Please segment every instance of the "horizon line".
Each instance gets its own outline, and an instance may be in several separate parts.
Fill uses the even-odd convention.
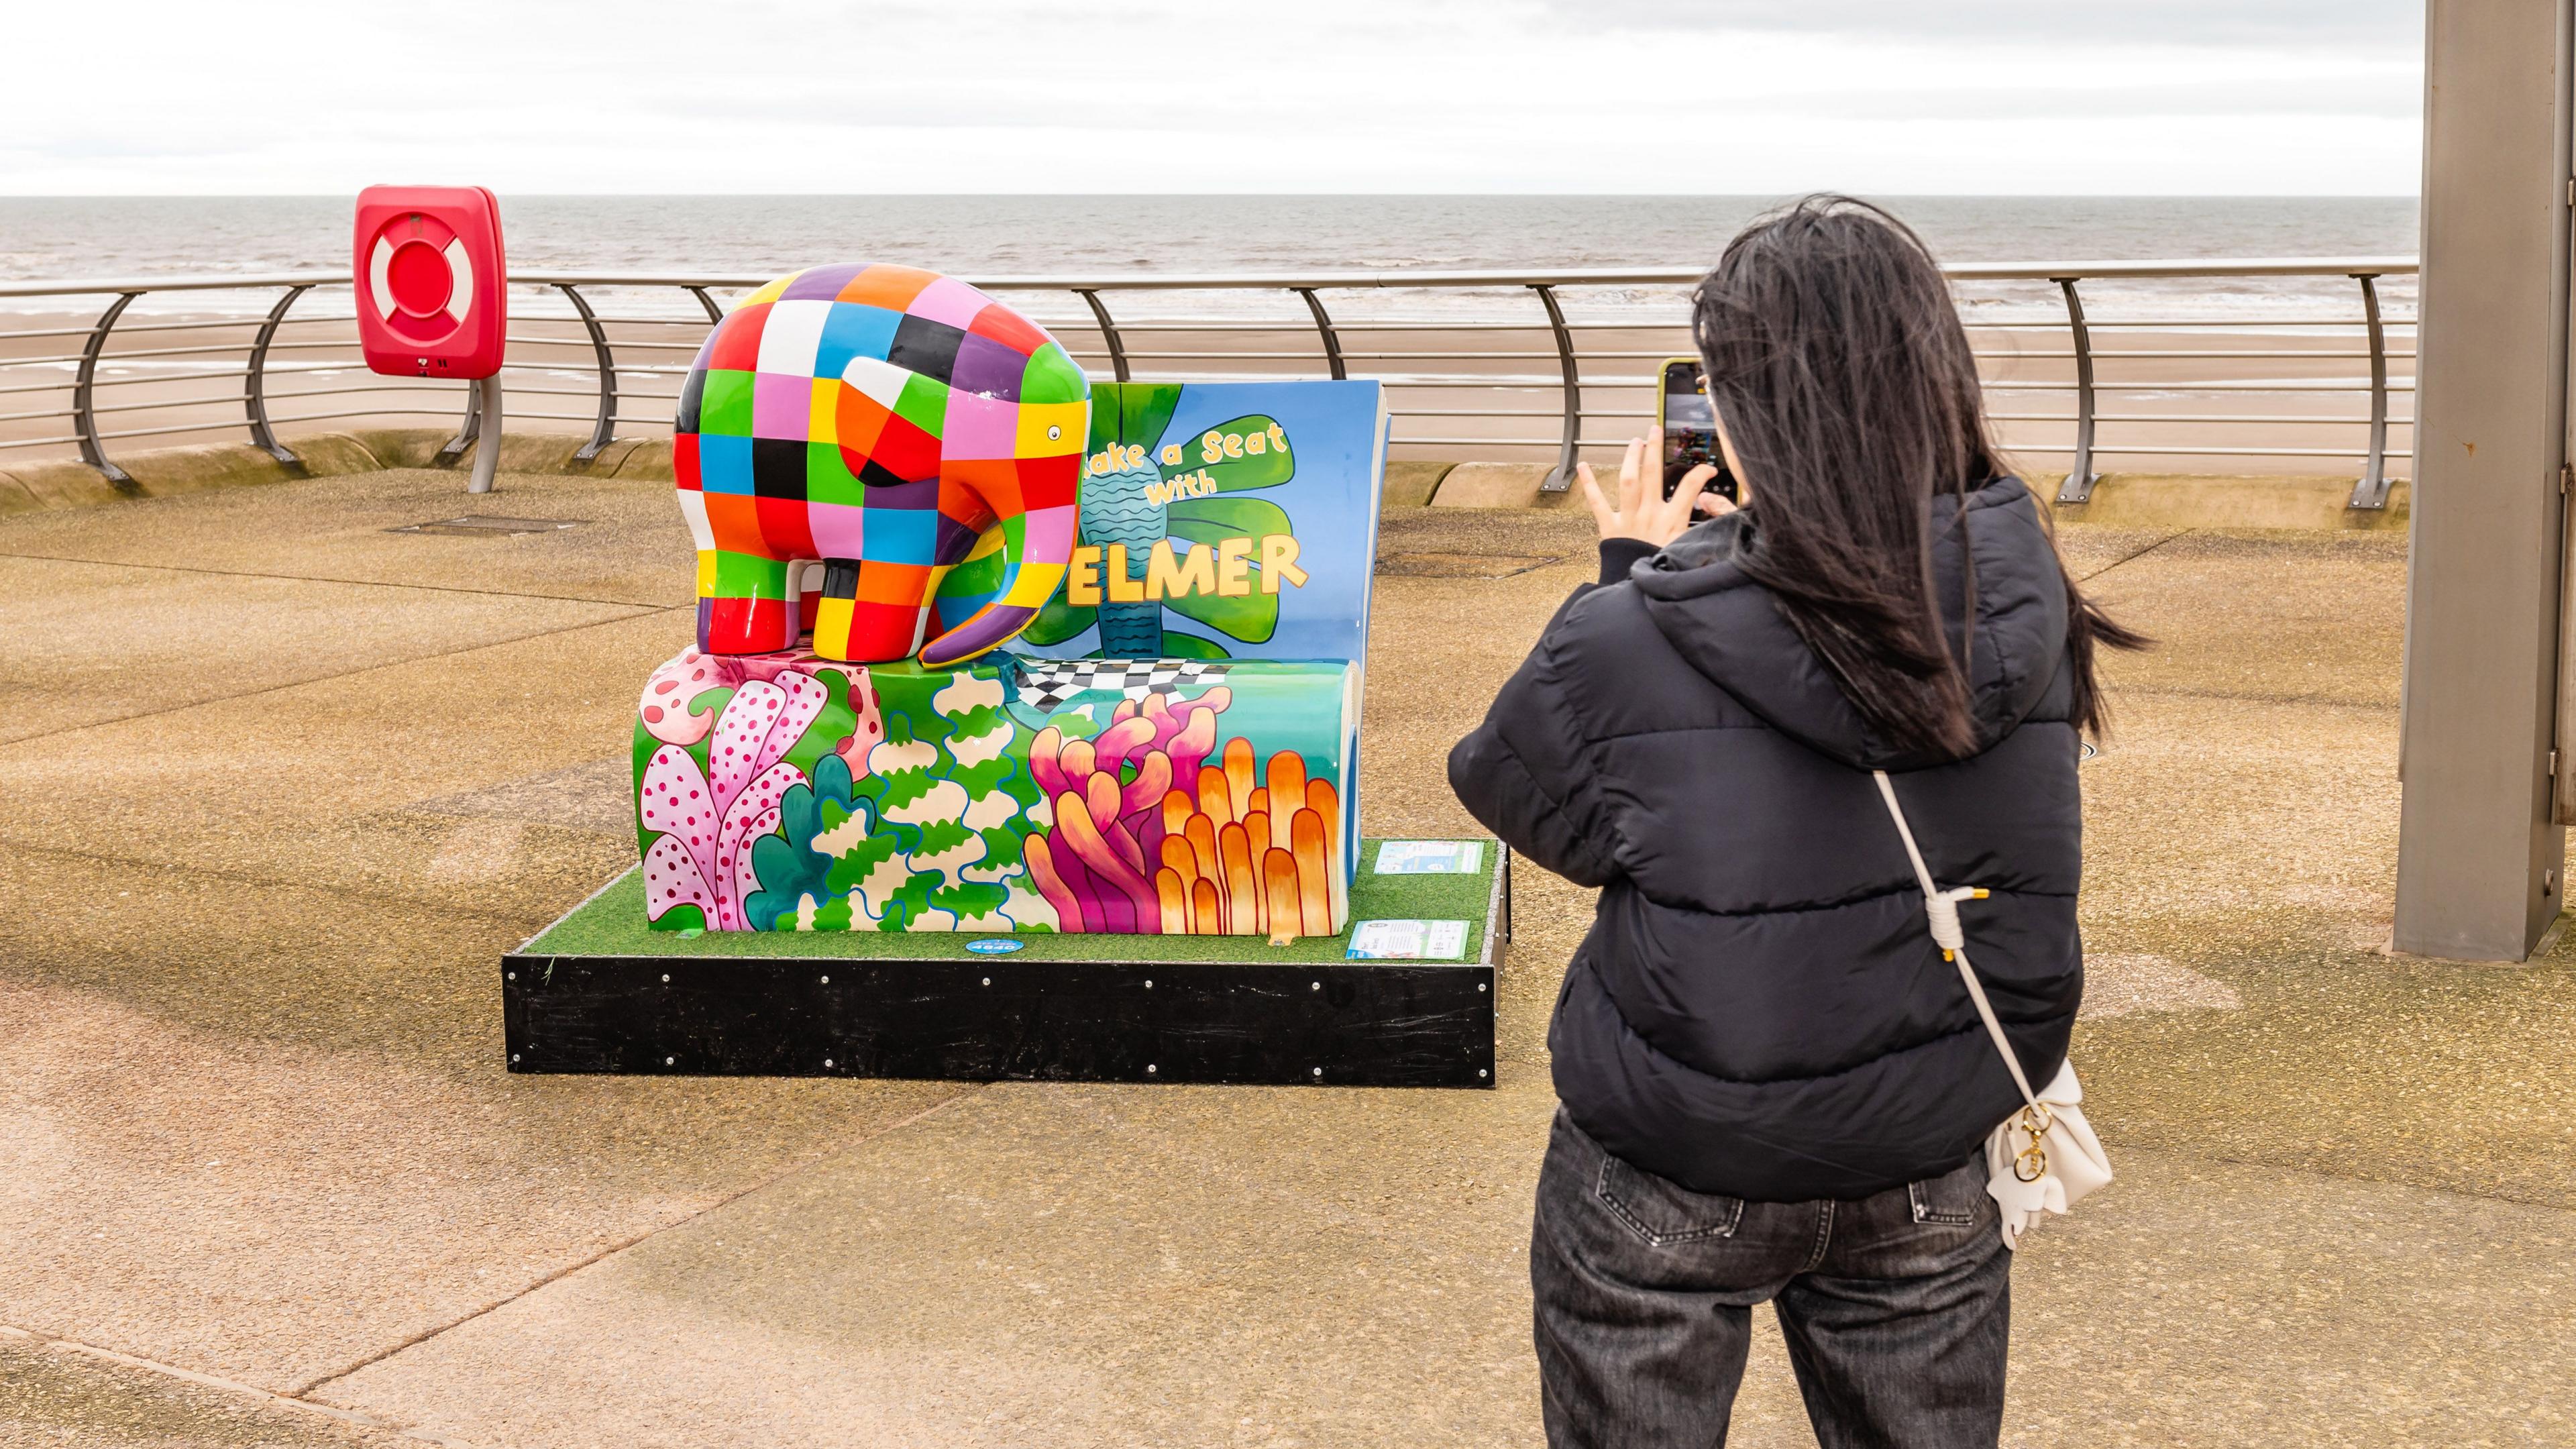
[[[925,192],[818,191],[521,191],[499,194],[548,199],[865,200],[1264,199],[1373,199],[1760,200],[1829,192],[1907,200],[2421,200],[2420,191],[2386,192],[2214,191],[1880,191],[1863,188],[1816,187],[1758,191],[1227,191],[947,191]],[[198,200],[337,200],[356,196],[356,191],[269,191],[15,192],[0,187],[0,200],[35,201]]]

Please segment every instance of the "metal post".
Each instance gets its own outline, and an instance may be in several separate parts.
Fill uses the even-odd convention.
[[[1074,289],[1088,304],[1096,319],[1111,359],[1114,380],[1124,383],[1130,379],[1130,371],[1121,338],[1108,310],[1096,291],[1087,289]]]
[[[2388,373],[2383,322],[2373,274],[2355,274],[2362,292],[2370,355],[2371,383],[2370,398],[2371,414],[2365,467],[2349,501],[2350,508],[2377,510],[2385,508],[2390,485],[2386,474],[2385,461],[2388,420]]]
[[[2077,289],[2078,277],[2052,278],[2061,288],[2067,310],[2073,346],[2077,388],[2076,439],[2070,469],[2060,488],[2058,504],[2085,504],[2099,478],[2093,467],[2097,407],[2093,361],[2088,327]]]
[[[2417,412],[2400,755],[2402,790],[2393,947],[2405,953],[2465,960],[2520,961],[2560,915],[2566,831],[2554,822],[2551,772],[2562,706],[2563,463],[2567,457],[2570,121],[2568,0],[2429,0],[2427,14]]]
[[[1544,284],[1531,286],[1546,310],[1558,352],[1563,383],[1563,425],[1560,457],[1557,465],[1541,483],[1541,492],[1554,493],[1567,491],[1575,477],[1581,426],[1581,396],[1576,357],[1571,336],[1551,286]]]
[[[1301,287],[1293,289],[1302,296],[1312,315],[1324,345],[1330,376],[1335,380],[1344,380],[1347,376],[1345,364],[1334,327],[1314,288]]]
[[[701,304],[711,325],[722,322],[723,312],[721,308],[709,295],[706,287],[698,285],[686,285],[685,289],[694,295]]]
[[[492,491],[503,439],[503,407],[501,386],[497,373],[474,381],[473,388],[477,401],[476,455],[469,483],[469,494],[485,494]]]
[[[588,461],[595,458],[613,439],[617,394],[615,363],[610,346],[598,318],[574,285],[565,283],[558,287],[573,303],[588,333],[594,349],[599,379],[599,403],[597,419],[591,439],[574,454],[575,460]]]
[[[477,386],[468,386],[468,406],[458,432],[442,445],[432,460],[434,466],[442,468],[452,466],[480,434],[482,403],[481,389]]]
[[[265,389],[265,360],[274,337],[287,311],[311,287],[298,284],[290,288],[272,308],[256,335],[246,363],[245,405],[252,442],[280,462],[292,464],[299,462],[295,454],[280,444],[275,435],[267,413]]]
[[[76,375],[73,402],[74,423],[81,459],[124,492],[140,493],[129,474],[106,459],[97,426],[93,404],[93,390],[96,367],[109,334],[116,321],[140,292],[124,292],[107,308],[88,336]]]

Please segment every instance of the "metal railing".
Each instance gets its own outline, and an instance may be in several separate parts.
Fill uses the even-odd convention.
[[[1001,276],[969,279],[988,292],[1042,297],[1024,307],[1098,377],[1196,381],[1366,376],[1389,388],[1399,450],[1551,460],[1547,488],[1563,489],[1584,451],[1616,448],[1653,416],[1661,359],[1691,351],[1680,299],[1699,271],[1661,267],[1539,270],[1307,272],[1203,275]],[[2411,346],[2393,351],[2389,339],[2415,322],[2384,310],[2381,279],[2413,276],[2411,257],[1951,264],[1945,270],[1962,293],[2022,287],[2024,295],[1964,310],[2008,453],[2066,459],[2063,502],[2088,498],[2102,458],[2357,462],[2353,507],[2385,506],[2393,461],[2411,459],[2391,396],[2411,392]],[[320,272],[0,284],[0,304],[59,298],[85,308],[60,324],[0,331],[0,462],[66,448],[119,485],[131,482],[109,455],[110,442],[241,435],[284,462],[295,457],[284,429],[323,423],[458,416],[457,384],[373,375],[359,361],[346,274]],[[576,456],[592,459],[616,439],[667,430],[688,364],[722,309],[717,295],[760,287],[768,275],[517,272],[505,373],[512,425],[537,421],[585,434]],[[2356,309],[2197,313],[2091,316],[2082,289],[2302,278],[2351,283]],[[143,297],[162,305],[229,293],[233,315],[131,313]],[[1607,294],[1622,311],[1570,316],[1567,303]],[[465,423],[439,457],[453,463],[476,435],[469,402]],[[2364,397],[2367,415],[2312,410],[2316,400]],[[1139,297],[1163,297],[1167,315],[1120,314]],[[212,381],[228,390],[197,396],[179,385]],[[2269,403],[2252,411],[2222,411],[2233,398]]]

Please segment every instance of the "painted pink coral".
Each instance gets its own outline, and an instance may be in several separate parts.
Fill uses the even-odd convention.
[[[1025,841],[1026,859],[1039,890],[1057,910],[1061,931],[1158,933],[1168,929],[1154,878],[1165,832],[1161,802],[1177,782],[1194,781],[1216,741],[1216,716],[1231,703],[1231,690],[1220,684],[1187,701],[1160,693],[1120,704],[1110,724],[1090,740],[1068,739],[1054,726],[1041,731],[1029,746],[1030,770],[1055,812],[1052,831]],[[1131,781],[1120,778],[1131,763],[1137,772]]]
[[[750,873],[750,842],[779,828],[779,804],[789,786],[807,783],[804,773],[791,765],[780,763],[763,772],[747,786],[727,808],[718,840],[713,881],[717,892],[718,929],[745,930],[750,928],[742,906],[750,891],[743,888],[745,880],[756,890],[757,883]]]
[[[719,717],[708,743],[706,774],[720,806],[726,806],[764,766],[760,759],[768,737],[779,721],[787,703],[787,693],[776,684],[764,681],[749,681],[740,686]]]
[[[683,905],[699,905],[712,929],[748,930],[741,903],[758,884],[750,872],[750,843],[779,828],[779,804],[789,786],[807,783],[804,773],[781,759],[820,713],[829,690],[810,673],[780,669],[767,680],[744,680],[714,721],[708,747],[713,770],[702,771],[694,757],[677,744],[662,744],[648,761],[638,800],[639,821],[646,830],[662,833],[644,855],[649,920]]]
[[[690,713],[689,703],[707,690],[737,685],[748,677],[740,662],[729,657],[708,655],[692,647],[656,669],[646,683],[638,707],[639,719],[651,737],[666,744],[691,745],[703,738],[716,721],[713,711]]]
[[[696,905],[710,921],[715,915],[714,901],[701,871],[678,836],[664,835],[645,853],[642,864],[648,899],[648,919],[657,919],[666,912],[683,905]]]
[[[657,668],[645,684],[638,706],[638,718],[652,738],[664,743],[690,745],[702,740],[717,721],[715,711],[690,712],[689,704],[709,689],[737,688],[748,681],[775,682],[791,675],[806,680],[813,676],[803,667],[810,662],[801,653],[787,652],[747,656],[708,655],[692,647]]]
[[[649,760],[639,800],[639,820],[646,830],[663,832],[666,839],[681,841],[683,850],[705,879],[713,877],[722,812],[695,759],[677,745],[662,745]]]
[[[836,743],[834,750],[846,763],[854,780],[863,779],[872,773],[868,758],[871,749],[884,738],[881,708],[869,670],[865,666],[849,665],[838,668],[847,681],[846,700],[853,716],[852,733]]]
[[[782,822],[782,809],[773,803],[748,819],[738,837],[741,844],[730,856],[732,864],[720,908],[731,920],[725,929],[750,929],[743,911],[743,902],[761,887],[748,843],[778,831]],[[779,770],[793,770],[780,765]],[[800,773],[795,780],[803,782]]]

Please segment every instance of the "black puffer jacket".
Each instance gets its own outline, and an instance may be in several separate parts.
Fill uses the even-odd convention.
[[[2071,716],[2065,588],[2031,493],[2008,477],[1970,493],[1965,509],[1979,592],[1971,666],[1978,753],[1957,761],[1906,755],[1876,737],[1762,588],[1732,562],[1744,514],[1701,525],[1618,581],[1577,591],[1448,765],[1453,790],[1508,846],[1580,884],[1603,887],[1593,927],[1570,965],[1549,1035],[1557,1093],[1576,1123],[1621,1158],[1696,1190],[1774,1202],[1863,1196],[1959,1166],[2020,1101],[1953,968],[1928,937],[1920,892],[1867,769],[1888,769],[1936,880],[1993,892],[1961,908],[1973,958],[2032,1082],[2044,1083],[2062,1063],[2081,993],[2079,744]],[[1933,509],[1939,596],[1960,610],[1960,544],[1948,498]]]

